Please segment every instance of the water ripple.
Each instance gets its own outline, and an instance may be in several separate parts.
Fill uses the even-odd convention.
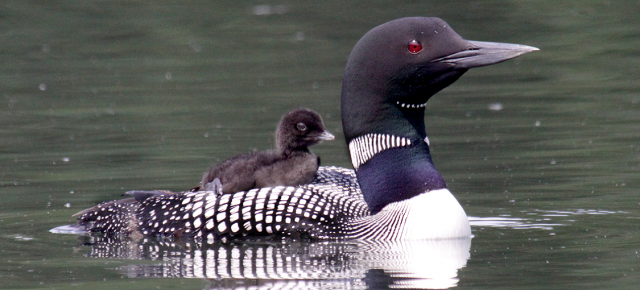
[[[555,227],[560,226],[566,226],[570,223],[575,222],[575,220],[569,217],[580,215],[597,215],[620,214],[628,213],[623,211],[615,211],[588,209],[578,209],[573,211],[567,210],[539,210],[537,209],[532,211],[522,211],[522,213],[528,216],[527,218],[513,217],[509,215],[502,215],[498,217],[474,217],[470,216],[469,219],[471,226],[480,227],[515,228],[516,229],[534,229],[551,230]]]

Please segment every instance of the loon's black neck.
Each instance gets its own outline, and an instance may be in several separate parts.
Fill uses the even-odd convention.
[[[352,160],[355,155],[360,162],[353,163],[364,198],[373,214],[377,213],[388,204],[407,199],[431,190],[446,188],[444,180],[433,164],[428,145],[423,141],[427,135],[424,122],[425,104],[431,96],[459,78],[467,70],[453,71],[439,64],[426,65],[419,69],[423,77],[430,76],[430,80],[438,79],[438,81],[407,81],[415,70],[402,68],[393,73],[394,77],[379,79],[375,76],[365,77],[361,69],[351,69],[348,63],[343,83],[342,98],[342,112],[343,130],[350,149],[359,152],[351,152]],[[409,141],[411,146],[395,146],[389,149],[372,151],[379,141],[371,141],[371,146],[353,146],[354,140],[373,135],[373,138],[393,138],[398,137]],[[378,71],[369,67],[368,71]]]
[[[437,63],[429,63],[417,68],[401,68],[392,73],[393,77],[381,78],[374,76],[363,76],[363,69],[353,68],[348,63],[343,83],[342,98],[342,113],[343,129],[349,148],[360,152],[351,152],[352,160],[355,155],[359,161],[366,160],[366,162],[354,162],[354,166],[365,200],[374,215],[388,204],[407,199],[431,190],[446,188],[444,180],[433,164],[428,145],[424,141],[426,134],[424,119],[425,109],[424,105],[430,97],[458,79],[466,70],[455,70],[448,66]],[[370,151],[377,141],[373,141],[372,146],[351,146],[355,139],[370,135],[399,137],[410,141],[411,146],[398,146],[390,149]],[[416,80],[415,73],[419,71],[420,79]],[[368,67],[367,71],[378,71]]]
[[[415,108],[407,108],[398,103],[393,96],[385,94],[389,90],[379,90],[379,96],[368,96],[362,92],[367,92],[372,86],[366,86],[355,89],[345,86],[342,93],[343,126],[346,139],[350,146],[352,158],[356,157],[354,161],[354,166],[364,198],[373,214],[378,212],[387,205],[394,202],[401,201],[431,190],[446,188],[446,183],[433,164],[428,145],[423,141],[426,136],[424,117],[425,109],[423,105]],[[393,138],[407,139],[408,146],[402,145],[386,146],[382,151],[377,144]],[[422,96],[410,99],[421,99],[423,104],[428,100],[431,95],[421,91]],[[357,139],[370,138],[363,143]],[[361,106],[362,102],[368,106]]]
[[[424,120],[424,116],[425,108],[417,108],[415,109],[409,109],[401,111],[403,118],[408,122],[412,129],[412,131],[420,140],[424,140],[425,137],[427,137],[426,132]],[[428,147],[427,150],[428,153]]]

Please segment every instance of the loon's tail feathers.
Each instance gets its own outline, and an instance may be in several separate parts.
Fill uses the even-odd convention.
[[[102,203],[90,208],[84,210],[73,215],[78,217],[78,222],[77,227],[81,229],[84,228],[84,232],[100,232],[108,234],[130,234],[136,230],[137,218],[136,211],[139,205],[135,198],[126,198]]]
[[[78,217],[78,223],[74,225],[58,227],[50,231],[54,233],[84,234],[93,233],[102,233],[108,236],[129,236],[142,234],[147,235],[162,235],[166,236],[175,235],[180,236],[184,227],[184,222],[180,217],[184,215],[185,205],[181,202],[185,199],[183,194],[164,190],[144,191],[129,191],[124,194],[133,197],[105,202],[79,212],[73,215]]]
[[[78,217],[78,222],[73,225],[66,225],[57,227],[50,230],[51,233],[62,234],[72,234],[81,235],[93,232],[102,232],[108,234],[126,234],[131,233],[133,229],[130,222],[124,221],[135,221],[135,209],[138,203],[134,198],[128,198],[124,199],[116,200],[101,203],[95,206],[81,211],[73,215]]]
[[[67,225],[56,227],[48,231],[55,234],[66,234],[83,235],[87,233],[85,226],[79,224],[76,224],[72,225]]]

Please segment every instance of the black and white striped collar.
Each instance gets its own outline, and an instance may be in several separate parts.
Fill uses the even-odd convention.
[[[401,137],[388,134],[383,134],[371,133],[373,134],[368,134],[352,139],[349,144],[349,150],[353,166],[357,170],[360,166],[368,161],[375,155],[387,149],[410,146],[413,142],[411,140],[405,137]]]

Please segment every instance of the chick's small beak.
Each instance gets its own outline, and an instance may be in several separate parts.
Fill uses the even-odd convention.
[[[330,141],[335,139],[335,136],[327,131],[325,130],[319,135],[318,135],[317,139],[323,141]]]

